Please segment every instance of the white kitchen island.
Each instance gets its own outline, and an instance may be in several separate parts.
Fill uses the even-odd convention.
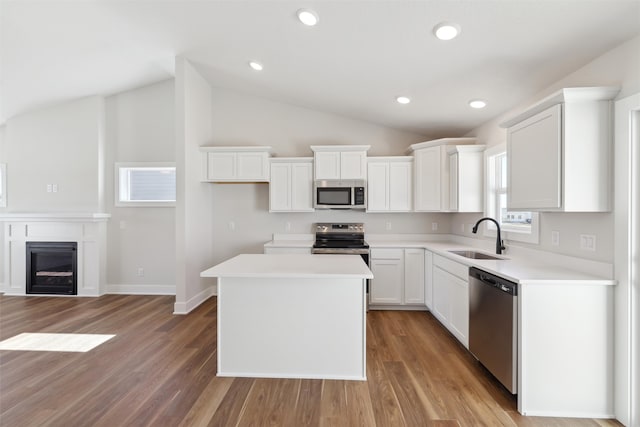
[[[311,378],[366,380],[366,279],[374,277],[360,256],[351,255],[269,254],[242,254],[200,273],[202,277],[218,277],[217,342],[218,376],[288,378]]]

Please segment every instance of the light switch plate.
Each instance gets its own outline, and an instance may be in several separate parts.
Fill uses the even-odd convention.
[[[595,251],[596,249],[596,237],[595,235],[591,235],[581,234],[580,237],[580,249],[590,251]]]
[[[551,231],[551,245],[555,246],[559,246],[560,240],[560,232],[558,231]]]

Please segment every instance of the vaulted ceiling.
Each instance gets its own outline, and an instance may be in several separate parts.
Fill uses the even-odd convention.
[[[214,86],[226,88],[431,136],[458,136],[518,104],[603,53],[640,33],[640,0],[422,0],[339,0],[293,1],[244,0],[232,1],[146,0],[56,1],[0,0],[1,65],[0,94],[0,124],[10,117],[36,108],[79,97],[96,94],[107,95],[170,78],[174,71],[174,57],[179,54],[189,59]],[[436,39],[432,27],[443,21],[456,23],[463,29],[458,37],[447,42]],[[302,7],[314,10],[319,17],[319,24],[310,28],[298,22],[295,12]],[[488,106],[480,111],[469,108],[468,100],[482,98]],[[258,73],[247,66],[252,59],[261,62],[265,68]],[[405,106],[395,101],[400,94],[412,98]]]

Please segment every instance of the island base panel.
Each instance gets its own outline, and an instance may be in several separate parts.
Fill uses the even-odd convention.
[[[289,378],[312,378],[366,380],[365,366],[366,358],[365,287],[363,279],[241,278],[220,278],[218,285],[218,376]]]

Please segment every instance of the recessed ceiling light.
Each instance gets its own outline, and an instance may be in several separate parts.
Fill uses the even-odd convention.
[[[476,99],[477,100],[473,100],[469,101],[469,106],[472,108],[477,109],[481,109],[485,107],[486,107],[486,102],[482,100]]]
[[[459,35],[461,31],[461,29],[459,25],[452,23],[442,22],[434,27],[433,32],[436,37],[441,40],[449,40],[453,39]]]
[[[253,70],[258,71],[262,71],[263,69],[263,65],[259,62],[255,61],[251,61],[250,60],[249,65]]]
[[[312,10],[308,9],[301,9],[297,11],[298,19],[305,25],[310,26],[314,26],[318,23],[319,19],[317,13]]]
[[[397,102],[401,104],[407,104],[411,102],[411,99],[405,96],[398,96],[396,99]]]

